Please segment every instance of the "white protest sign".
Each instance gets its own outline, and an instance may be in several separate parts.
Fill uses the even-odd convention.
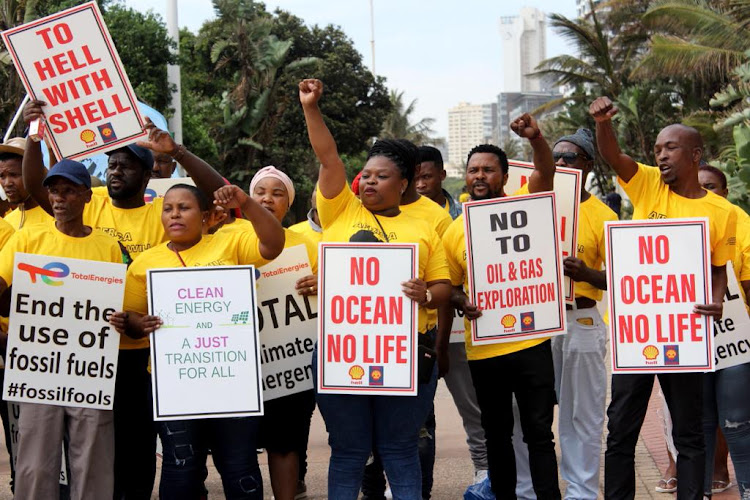
[[[728,262],[726,269],[728,283],[723,306],[723,315],[721,319],[714,322],[715,366],[718,370],[750,362],[750,322],[744,298],[735,274],[732,262]]]
[[[609,296],[612,369],[614,373],[703,372],[714,370],[712,322],[710,317],[692,312],[694,305],[712,302],[707,218],[673,219],[605,222],[605,233],[607,272],[607,287]]]
[[[189,177],[182,177],[178,178],[164,178],[152,179],[150,180],[144,193],[144,201],[148,203],[152,202],[154,199],[163,197],[168,189],[177,184],[185,184],[195,186],[194,181]]]
[[[575,257],[577,253],[577,234],[579,209],[581,193],[582,173],[578,169],[563,167],[556,167],[554,182],[554,188],[556,209],[562,255],[563,259],[569,256]],[[525,162],[510,160],[509,165],[508,180],[505,186],[505,192],[511,195],[528,183],[528,179],[534,169],[533,164]],[[574,283],[569,277],[564,276],[563,288],[566,302],[572,303],[575,299],[574,288]]]
[[[96,2],[89,2],[5,31],[2,37],[25,89],[32,98],[45,101],[47,105],[43,109],[46,119],[45,141],[53,148],[56,156],[80,160],[89,156],[120,148],[146,135],[142,128],[143,121],[138,108],[135,95]]]
[[[468,294],[471,302],[482,310],[482,316],[472,322],[472,341],[474,345],[490,344],[563,334],[566,330],[564,297],[562,293],[562,267],[555,208],[555,194],[549,192],[529,195],[491,199],[465,203],[464,210],[467,257]]]
[[[8,402],[8,419],[11,447],[11,460],[15,471],[18,455],[18,447],[19,429],[18,425],[20,417],[20,412],[21,408],[19,404]],[[61,462],[59,482],[60,485],[68,485],[67,461],[63,442],[61,445]]]
[[[453,307],[453,318],[451,330],[449,339],[449,343],[465,343],[465,330],[464,315],[463,311],[459,310]]]
[[[126,265],[110,263],[22,253],[16,253],[13,278],[4,387],[4,399],[12,401],[98,409],[112,409],[120,338],[108,323],[109,315],[122,308]]]
[[[418,276],[418,246],[414,244],[322,243],[319,248],[319,284],[318,393],[399,395],[412,396],[417,395],[417,324],[418,320],[416,303],[403,295],[401,283]]]
[[[219,266],[194,268],[152,269],[148,271],[149,312],[163,319],[164,325],[151,334],[151,356],[154,416],[155,420],[215,418],[262,415],[263,411],[255,293],[255,268],[251,266]]]
[[[296,280],[312,274],[306,246],[302,244],[284,250],[274,261],[258,269],[260,274],[258,278],[258,317],[261,347],[261,352],[263,393],[265,401],[313,389],[312,370],[312,356],[317,333],[317,296],[299,296],[295,289]]]

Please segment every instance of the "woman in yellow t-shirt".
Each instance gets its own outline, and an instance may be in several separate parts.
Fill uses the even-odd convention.
[[[167,191],[163,201],[162,222],[168,241],[146,251],[137,257],[128,269],[123,310],[112,315],[111,322],[119,332],[138,339],[161,327],[162,319],[147,314],[147,298],[146,275],[148,269],[249,264],[262,265],[278,256],[284,247],[284,231],[276,218],[236,186],[224,186],[215,192],[216,203],[228,208],[240,207],[252,223],[254,231],[238,231],[204,236],[203,229],[209,214],[210,204],[205,196],[193,186],[178,183]],[[208,449],[211,449],[214,462],[221,475],[226,498],[239,499],[262,499],[262,481],[256,455],[256,443],[260,418],[256,417],[164,421],[156,424],[164,449],[160,491],[160,498],[199,499],[203,494],[204,473]]]
[[[347,188],[344,164],[338,155],[335,142],[326,126],[317,104],[324,88],[319,80],[305,80],[298,86],[311,144],[320,163],[317,200],[324,241],[373,241],[419,243],[419,277],[403,283],[403,293],[420,305],[419,332],[425,334],[436,326],[429,324],[424,310],[446,304],[451,290],[447,265],[441,243],[434,229],[425,222],[402,213],[399,208],[402,193],[414,176],[418,155],[418,149],[406,140],[383,140],[376,142],[369,152],[359,185],[360,200]],[[373,448],[379,453],[395,498],[422,498],[421,471],[418,456],[419,431],[431,407],[436,385],[437,371],[434,366],[429,381],[419,384],[417,397],[326,394],[317,394],[317,402],[327,426],[332,453],[329,468],[328,493],[330,498],[345,500],[358,498],[365,464]],[[313,375],[317,376],[317,356],[313,354]],[[419,335],[424,341],[429,335]]]

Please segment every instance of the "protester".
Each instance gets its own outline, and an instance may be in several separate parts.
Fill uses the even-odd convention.
[[[705,496],[711,497],[711,493],[719,493],[731,487],[727,465],[727,446],[731,456],[741,499],[750,491],[750,424],[750,403],[740,392],[750,385],[750,362],[705,374],[704,381],[703,428],[706,445],[706,468],[703,487]],[[737,248],[732,261],[735,275],[743,290],[745,302],[749,305],[748,296],[750,289],[750,216],[740,207],[732,205],[737,216]],[[703,188],[725,198],[728,194],[726,175],[715,167],[708,165],[700,165],[698,172],[698,180]],[[724,436],[725,440],[723,447],[717,438],[717,426],[719,436]]]
[[[84,209],[84,223],[115,238],[122,244],[128,262],[147,250],[165,241],[165,231],[161,222],[163,199],[158,197],[151,203],[144,203],[144,194],[152,173],[154,162],[152,152],[168,154],[181,163],[200,189],[206,194],[211,193],[225,184],[221,176],[207,164],[174,141],[168,132],[158,129],[147,117],[145,129],[148,133],[148,139],[108,152],[108,164],[106,174],[106,188],[94,188],[92,199]],[[150,377],[147,371],[149,352],[148,338],[133,339],[123,335],[121,339],[115,395],[115,497],[130,500],[150,500],[156,469],[156,434],[154,429]],[[27,141],[23,164],[23,183],[34,200],[47,212],[51,211],[42,183],[45,174],[39,142]],[[26,123],[43,117],[42,107],[45,102],[32,100],[24,108],[23,117]]]
[[[210,208],[207,198],[195,187],[179,183],[167,191],[163,201],[162,222],[169,241],[144,252],[132,264],[128,270],[123,311],[112,315],[111,322],[120,333],[139,338],[158,329],[162,322],[161,318],[148,314],[146,277],[148,269],[250,264],[263,265],[277,256],[283,249],[284,233],[276,218],[236,186],[224,186],[215,193],[216,202],[227,208],[240,207],[252,223],[254,231],[218,233],[214,235],[203,235],[203,227]],[[262,499],[262,481],[256,455],[258,426],[260,419],[255,417],[188,420],[160,421],[157,426],[163,447],[162,472],[159,493],[162,499],[198,500],[202,495],[207,453],[210,448],[216,467],[221,475],[226,499]]]
[[[493,492],[499,498],[515,498],[516,466],[511,439],[514,420],[511,399],[515,394],[520,412],[520,418],[529,453],[534,489],[538,498],[560,498],[552,429],[553,413],[555,401],[553,364],[549,339],[545,338],[476,346],[471,343],[471,320],[481,316],[481,310],[471,303],[463,288],[468,286],[468,280],[463,215],[452,222],[443,239],[454,289],[451,299],[453,306],[464,312],[467,357],[481,413],[482,426],[485,432],[489,472]],[[506,154],[496,146],[486,144],[477,146],[470,151],[467,158],[466,183],[472,200],[492,199],[505,196],[504,190],[509,168]],[[552,190],[555,168],[551,151],[534,118],[525,113],[510,124],[512,130],[521,137],[528,139],[534,153],[535,171],[529,176],[528,189],[531,193]]]
[[[294,500],[298,492],[303,494],[304,484],[298,484],[299,476],[300,455],[299,450],[307,448],[308,439],[312,415],[315,407],[315,395],[312,389],[265,402],[263,415],[260,426],[260,446],[268,452],[268,461],[274,498],[278,500]],[[250,196],[261,206],[270,212],[281,224],[294,200],[295,190],[291,179],[283,172],[272,166],[267,166],[256,173],[250,184]],[[286,228],[284,249],[305,245],[313,275],[299,280],[295,292],[302,295],[317,295],[317,246],[305,236]]]
[[[153,167],[151,173],[151,177],[155,179],[162,179],[171,178],[177,164],[172,156],[165,152],[160,152],[153,155],[154,157]]]
[[[467,360],[465,342],[448,343],[449,370],[443,376],[444,380],[459,413],[466,433],[469,450],[475,470],[474,482],[480,482],[487,477],[487,453],[484,432],[481,425],[481,416]],[[441,186],[446,176],[442,155],[438,149],[430,146],[419,147],[420,161],[419,171],[415,178],[416,189],[421,195],[431,199],[449,213],[452,219],[456,219],[462,212],[461,205]],[[438,323],[438,338],[449,338],[453,320],[453,308],[449,307],[445,316],[440,315]]]
[[[712,304],[695,304],[693,313],[721,317],[723,296],[726,290],[726,263],[734,257],[735,247],[736,215],[728,202],[715,194],[704,190],[698,182],[698,167],[703,151],[702,137],[695,129],[678,124],[665,127],[657,136],[653,152],[659,168],[640,164],[620,151],[611,119],[618,111],[607,97],[599,97],[590,106],[590,113],[596,122],[596,136],[598,148],[604,159],[617,173],[618,181],[632,201],[634,209],[633,219],[660,219],[686,217],[708,217],[711,252]],[[609,431],[605,456],[605,497],[609,499],[632,498],[635,494],[635,479],[634,460],[636,444],[654,382],[654,374],[620,374],[612,376],[611,401],[607,411]],[[673,434],[678,453],[677,474],[680,479],[677,488],[677,499],[702,499],[706,455],[702,425],[703,373],[659,373],[658,378],[673,417]]]
[[[317,185],[311,193],[311,207],[307,214],[307,219],[289,227],[290,230],[304,235],[317,246],[317,244],[322,240],[322,230],[317,210],[317,199],[316,201]]]
[[[0,183],[10,203],[17,207],[5,216],[5,220],[16,230],[21,229],[25,225],[51,221],[51,217],[35,200],[24,187],[22,172],[22,162],[26,147],[26,139],[15,137],[0,145]]]
[[[346,173],[335,144],[317,104],[324,88],[319,80],[304,80],[299,84],[300,96],[311,144],[321,165],[318,184],[317,204],[325,241],[380,241],[419,244],[419,277],[403,283],[403,294],[419,304],[419,322],[420,342],[426,342],[428,328],[426,311],[446,303],[450,290],[444,255],[437,233],[425,222],[402,213],[399,207],[402,195],[413,176],[417,161],[417,147],[405,140],[380,140],[370,149],[360,182],[361,202],[346,185]],[[419,383],[417,397],[326,394],[317,394],[317,402],[327,426],[332,453],[329,468],[328,497],[344,500],[358,498],[365,463],[373,448],[380,454],[394,497],[399,498],[421,498],[421,476],[418,452],[418,435],[433,400],[437,378],[437,367],[433,367],[429,383]],[[313,371],[317,385],[317,354],[313,353]]]
[[[69,434],[69,455],[71,474],[71,499],[111,499],[113,494],[114,446],[114,419],[112,411],[69,407],[45,404],[20,403],[20,410],[18,452],[15,480],[15,498],[49,499],[58,497],[63,433]],[[83,224],[84,205],[91,199],[90,178],[83,164],[70,160],[62,160],[51,169],[44,179],[44,186],[49,189],[49,204],[53,207],[54,221],[24,226],[8,243],[0,253],[0,293],[12,284],[15,253],[19,252],[115,263],[122,263],[122,256],[117,241]]]

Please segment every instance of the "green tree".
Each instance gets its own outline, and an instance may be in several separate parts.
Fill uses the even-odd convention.
[[[434,136],[435,131],[431,128],[435,121],[434,118],[424,118],[414,123],[412,116],[416,107],[417,99],[412,100],[407,106],[404,102],[404,92],[395,89],[391,89],[389,96],[392,108],[384,122],[379,137],[383,138],[400,139],[406,139],[418,145],[435,142]]]

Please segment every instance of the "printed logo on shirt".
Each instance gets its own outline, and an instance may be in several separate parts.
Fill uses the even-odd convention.
[[[659,350],[656,346],[652,345],[647,345],[643,350],[643,354],[646,360],[644,364],[651,365],[657,365],[657,358],[659,354]]]
[[[679,345],[664,345],[664,365],[679,365]]]
[[[655,211],[649,212],[648,219],[665,219],[667,218],[665,214],[661,214]]]
[[[22,262],[18,264],[18,269],[29,273],[30,279],[32,283],[37,283],[37,276],[40,276],[43,282],[48,285],[55,286],[61,286],[65,283],[62,281],[54,280],[51,278],[64,278],[70,274],[70,269],[66,264],[58,262],[52,262],[47,264],[42,268]]]
[[[577,253],[582,254],[585,252],[585,248],[584,245],[580,244],[578,244],[577,247]]]
[[[383,378],[384,372],[382,366],[369,366],[369,386],[383,386]]]
[[[362,379],[365,373],[364,369],[359,365],[354,365],[349,369],[348,373],[352,380],[350,381],[354,385],[362,385]]]

